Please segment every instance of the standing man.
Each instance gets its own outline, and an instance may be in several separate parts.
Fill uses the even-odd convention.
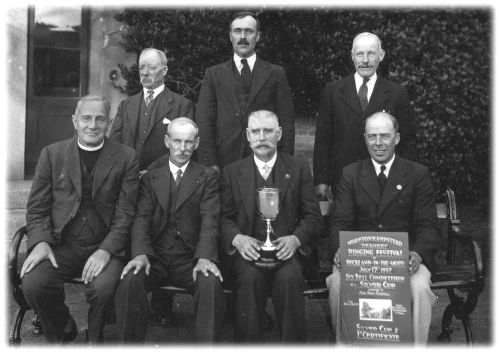
[[[294,149],[295,130],[294,123],[295,119],[292,99],[290,90],[283,67],[272,64],[257,58],[255,50],[256,45],[260,38],[260,23],[256,16],[249,12],[240,12],[233,15],[229,28],[229,37],[233,46],[234,53],[232,58],[226,62],[211,67],[206,70],[199,95],[196,116],[196,121],[200,129],[200,146],[197,153],[198,161],[219,170],[227,164],[252,154],[245,137],[245,131],[249,112],[265,109],[274,112],[279,118],[279,122],[283,129],[283,137],[278,146],[279,150],[293,155]]]
[[[110,139],[120,142],[135,149],[138,155],[141,175],[145,172],[148,165],[168,152],[163,142],[170,121],[180,116],[194,118],[194,107],[191,101],[173,92],[165,87],[164,80],[168,70],[165,52],[152,48],[146,48],[141,53],[139,59],[139,74],[141,83],[144,91],[122,101],[119,106],[110,131]]]
[[[320,105],[316,129],[313,162],[313,168],[314,180],[318,196],[326,197],[330,186],[333,191],[340,179],[342,169],[349,164],[367,158],[366,150],[363,137],[364,119],[375,112],[384,111],[393,115],[399,122],[402,141],[398,148],[398,154],[405,158],[416,161],[417,157],[415,129],[413,119],[413,110],[410,105],[407,92],[404,87],[377,75],[377,69],[385,54],[380,39],[374,34],[365,32],[356,36],[353,41],[351,56],[356,72],[339,80],[328,83],[325,87]]]
[[[305,286],[303,273],[305,264],[310,256],[315,239],[321,230],[322,220],[309,168],[307,162],[297,160],[285,153],[277,152],[277,146],[282,134],[277,115],[265,110],[251,113],[248,120],[247,138],[253,153],[244,159],[233,163],[224,168],[221,181],[223,246],[229,257],[229,267],[232,278],[237,328],[237,339],[248,342],[258,342],[261,338],[262,324],[267,296],[271,294],[275,310],[281,341],[286,342],[306,341],[305,304],[302,292]],[[279,213],[272,225],[275,237],[274,243],[277,247],[277,258],[282,262],[277,269],[266,269],[255,266],[254,261],[260,258],[260,247],[266,238],[266,222],[261,218],[256,199],[256,190],[263,187],[279,188]]]
[[[174,120],[169,124],[165,142],[170,152],[155,163],[155,167],[142,177],[136,215],[131,234],[131,251],[132,259],[125,267],[121,275],[122,279],[116,297],[118,338],[123,342],[144,342],[147,328],[148,308],[147,293],[163,285],[172,284],[184,287],[194,296],[196,337],[198,341],[209,342],[213,341],[219,336],[225,309],[225,298],[221,283],[222,277],[217,265],[218,259],[217,242],[219,237],[220,203],[218,175],[214,170],[190,160],[199,143],[198,128],[192,120],[182,117]]]
[[[64,283],[76,277],[82,277],[86,287],[85,295],[90,307],[88,314],[88,343],[101,342],[105,308],[112,302],[123,266],[130,228],[133,222],[139,179],[138,164],[135,151],[128,147],[105,138],[105,134],[109,125],[109,102],[102,97],[87,96],[80,99],[73,117],[73,123],[77,133],[76,137],[50,145],[42,150],[36,170],[27,206],[28,256],[21,269],[22,285],[25,297],[30,306],[39,314],[45,338],[51,343],[61,343],[73,341],[78,333],[76,325],[65,304]]]
[[[430,178],[428,168],[420,164],[402,158],[395,154],[395,149],[400,141],[400,135],[398,131],[398,120],[388,113],[381,112],[374,114],[366,119],[365,132],[365,140],[370,158],[350,165],[344,168],[341,180],[337,186],[337,199],[330,230],[330,243],[334,257],[333,273],[327,279],[327,283],[334,331],[339,329],[340,316],[338,312],[340,280],[340,260],[337,251],[339,244],[339,231],[365,231],[408,232],[410,253],[409,266],[413,320],[413,336],[416,344],[426,344],[431,321],[432,307],[436,299],[430,288],[431,273],[435,267],[434,255],[442,244],[442,238],[437,223],[434,191]]]

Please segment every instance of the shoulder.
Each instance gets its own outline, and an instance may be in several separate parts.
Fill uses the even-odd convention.
[[[41,152],[44,153],[51,155],[55,155],[59,154],[66,155],[68,149],[75,145],[76,145],[76,138],[73,137],[68,139],[56,142],[44,147]]]
[[[381,85],[383,87],[387,87],[392,89],[393,90],[405,90],[405,88],[400,84],[385,78],[380,76],[378,76],[377,81],[377,83]]]
[[[399,162],[408,169],[410,173],[418,175],[424,175],[429,174],[429,168],[426,166],[420,163],[408,160],[404,158],[398,156]]]
[[[114,152],[119,154],[127,158],[127,159],[131,159],[136,158],[136,151],[132,148],[126,145],[110,139],[106,138],[105,142],[108,146],[108,148]]]
[[[338,87],[343,87],[349,83],[353,82],[354,81],[353,74],[351,74],[344,77],[328,82],[325,86],[325,90],[332,90],[340,88]]]

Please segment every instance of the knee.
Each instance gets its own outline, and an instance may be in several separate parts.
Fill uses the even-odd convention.
[[[251,269],[246,271],[242,271],[235,275],[234,279],[234,283],[235,287],[240,288],[252,288],[256,286],[261,286],[264,282],[264,278],[262,274],[256,269]]]
[[[197,276],[195,284],[197,289],[200,291],[212,291],[210,292],[222,291],[222,287],[221,282],[218,277],[217,277],[212,274],[210,272],[208,276],[201,274]]]
[[[279,270],[275,278],[275,284],[280,286],[295,287],[301,287],[305,284],[304,279],[304,278],[301,271],[294,271],[290,269],[285,269],[283,270]]]
[[[22,282],[22,289],[24,294],[27,298],[31,298],[43,295],[46,291],[48,284],[48,278],[41,273],[34,273],[34,271],[24,275]]]
[[[331,275],[329,275],[326,279],[326,285],[330,293],[339,293],[340,287],[341,278],[340,277],[340,271],[338,271],[335,267]]]

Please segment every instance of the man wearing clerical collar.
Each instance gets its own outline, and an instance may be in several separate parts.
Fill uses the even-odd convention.
[[[109,124],[109,102],[102,97],[87,96],[80,99],[73,117],[76,137],[47,146],[41,151],[27,205],[28,256],[23,265],[21,272],[23,291],[28,303],[39,315],[45,337],[49,342],[64,343],[74,340],[79,331],[64,302],[64,283],[80,276],[86,285],[86,298],[90,306],[88,317],[88,343],[103,342],[104,310],[114,295],[124,263],[129,230],[133,220],[139,180],[138,162],[135,151],[123,145],[106,139],[105,134]]]

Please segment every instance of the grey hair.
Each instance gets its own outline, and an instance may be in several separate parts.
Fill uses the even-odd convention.
[[[77,104],[74,115],[77,116],[80,114],[80,110],[82,105],[87,102],[96,101],[101,102],[104,108],[106,113],[105,112],[106,117],[109,117],[110,109],[110,102],[105,98],[100,96],[92,95],[88,95],[81,98],[80,99]]]

